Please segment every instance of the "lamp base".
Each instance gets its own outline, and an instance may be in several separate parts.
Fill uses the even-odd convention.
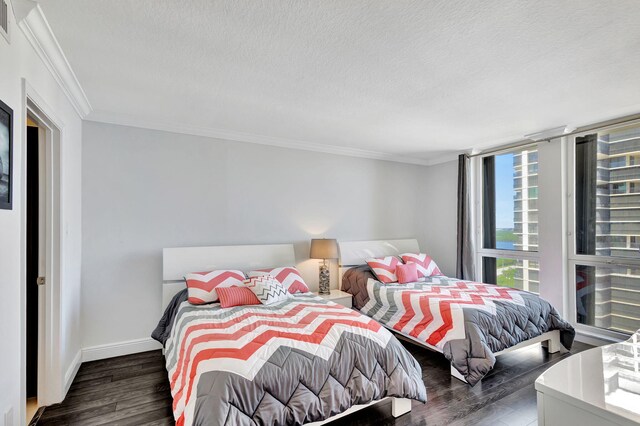
[[[325,264],[321,264],[319,270],[319,294],[326,295],[330,294],[330,278],[329,267]]]

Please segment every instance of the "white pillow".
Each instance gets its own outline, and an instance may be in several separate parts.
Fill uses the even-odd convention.
[[[250,289],[256,296],[261,303],[265,305],[269,305],[286,300],[292,297],[292,296],[282,284],[272,276],[268,275],[253,277],[245,281],[244,285]]]

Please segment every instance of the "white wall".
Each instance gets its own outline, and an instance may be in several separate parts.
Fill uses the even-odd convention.
[[[431,255],[445,275],[455,276],[456,258],[457,206],[457,160],[431,166],[426,168],[420,185],[422,189],[418,207],[419,217],[418,236],[422,250]]]
[[[24,170],[23,126],[25,122],[21,79],[25,78],[35,90],[55,112],[65,125],[61,142],[62,184],[62,251],[61,316],[61,377],[73,369],[72,362],[79,351],[81,342],[79,325],[81,238],[81,120],[49,72],[18,28],[10,10],[9,16],[10,22],[11,44],[0,36],[0,99],[14,110],[14,152],[13,187],[14,191],[13,210],[0,210],[0,337],[2,341],[0,353],[0,390],[0,416],[13,407],[13,420],[15,425],[21,424],[20,416],[24,392],[21,376],[24,360],[24,336],[21,329],[22,306],[21,225],[24,198],[22,177]]]
[[[91,122],[83,122],[83,282],[82,301],[83,347],[87,348],[148,337],[160,317],[162,248],[181,246],[284,243],[295,243],[298,266],[313,289],[317,288],[317,261],[307,260],[310,239],[317,236],[347,240],[414,237],[424,223],[425,213],[417,208],[426,168],[412,165],[293,150]]]

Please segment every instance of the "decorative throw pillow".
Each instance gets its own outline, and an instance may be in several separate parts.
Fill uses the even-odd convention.
[[[396,269],[396,274],[398,279],[398,283],[403,284],[417,281],[419,277],[418,278],[417,263],[409,263],[405,264],[399,263]]]
[[[243,286],[233,286],[231,287],[227,287],[217,288],[217,292],[219,297],[221,307],[225,308],[237,306],[252,305],[259,305],[261,303],[251,289]]]
[[[305,293],[310,291],[299,272],[295,267],[277,267],[279,268],[257,270],[249,272],[249,277],[253,277],[269,275],[273,277],[289,291],[289,293]]]
[[[216,270],[207,272],[197,272],[186,274],[185,278],[188,290],[188,301],[192,304],[198,305],[215,302],[219,299],[216,288],[220,287],[230,287],[236,285],[241,285],[246,278],[243,272],[238,270]]]
[[[261,303],[265,305],[269,305],[286,300],[292,297],[285,287],[277,280],[273,276],[267,275],[262,276],[253,277],[246,281],[245,281],[244,285],[250,289]]]
[[[408,263],[413,263],[417,264],[418,274],[419,278],[432,276],[443,275],[438,267],[431,257],[423,253],[416,254],[412,253],[405,253],[401,255],[403,262]]]
[[[400,263],[398,258],[394,256],[389,256],[382,258],[371,258],[366,260],[366,262],[371,268],[374,274],[380,282],[385,283],[392,283],[398,281],[396,274],[396,269],[398,264]]]

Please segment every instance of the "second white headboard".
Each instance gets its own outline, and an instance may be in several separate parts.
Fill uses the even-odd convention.
[[[340,260],[339,264],[341,268],[352,266],[363,265],[366,259],[372,257],[379,257],[397,255],[408,252],[419,253],[419,245],[417,239],[396,239],[394,240],[381,240],[359,241],[342,241],[338,242],[340,253]]]

